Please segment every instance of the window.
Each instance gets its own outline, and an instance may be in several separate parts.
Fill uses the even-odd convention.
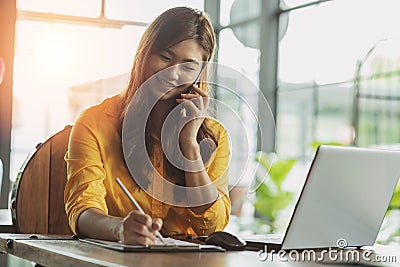
[[[232,29],[227,28],[220,32],[218,60],[219,68],[218,77],[218,83],[222,85],[217,88],[217,99],[224,105],[218,105],[217,117],[225,126],[229,133],[232,146],[230,170],[229,168],[230,185],[235,185],[239,183],[247,186],[252,181],[252,165],[244,165],[244,163],[252,163],[256,149],[257,139],[252,137],[257,136],[257,119],[252,112],[257,112],[258,96],[259,53],[258,49],[250,48],[243,45],[236,37]],[[222,108],[224,106],[228,108]]]
[[[174,6],[188,6],[202,10],[203,10],[203,1],[195,0],[172,0],[168,1],[152,0],[148,1],[134,0],[106,0],[106,10],[105,14],[108,18],[113,19],[145,22],[149,23],[164,11]]]
[[[359,130],[356,134],[353,123],[353,98],[356,74],[358,66],[374,46],[379,46],[368,55],[368,61],[377,64],[392,64],[391,70],[395,71],[399,56],[395,54],[397,50],[384,45],[385,42],[391,44],[398,43],[399,37],[395,25],[399,24],[399,19],[394,10],[399,7],[398,1],[360,1],[356,0],[348,1],[337,0],[289,12],[289,23],[287,31],[280,44],[279,53],[278,118],[277,149],[280,154],[292,157],[301,157],[307,155],[310,146],[314,141],[327,142],[335,142],[345,144],[354,144],[355,134],[361,139],[359,145],[367,146],[372,145],[384,145],[378,140],[374,142],[361,142],[373,134],[372,130],[368,132],[364,114],[360,114]],[[363,64],[363,79],[374,73],[365,74],[372,64]],[[386,86],[382,80],[373,85],[382,92]],[[292,127],[289,134],[285,125],[295,123],[298,127]],[[391,138],[390,143],[399,143],[400,139]],[[362,90],[366,90],[367,82],[361,82]],[[361,105],[365,105],[367,100],[361,99]],[[394,87],[392,87],[392,95],[396,95]],[[395,82],[396,78],[392,78],[391,83]],[[385,53],[384,59],[381,53]]]
[[[397,48],[400,40],[396,27],[400,22],[396,12],[400,6],[398,1],[386,0],[382,1],[342,0],[335,0],[292,10],[286,13],[289,18],[288,28],[279,45],[279,57],[277,113],[277,152],[281,157],[302,159],[308,162],[313,154],[312,143],[332,143],[368,147],[399,148],[400,141],[399,102],[400,53]],[[390,242],[396,240],[395,233],[399,228],[398,210],[394,210],[385,220],[377,241]],[[300,176],[292,175],[286,184],[294,188],[302,183]],[[287,5],[292,6],[298,2],[285,0]]]
[[[280,11],[269,15],[265,5],[274,1],[263,1],[219,0],[215,6],[220,12],[214,16],[219,34],[219,62],[236,68],[250,77],[252,81],[264,91],[263,79],[276,71],[276,84],[270,81],[269,86],[274,88],[267,97],[271,104],[276,106],[276,153],[280,159],[295,159],[298,163],[288,175],[283,187],[298,196],[310,161],[315,152],[313,145],[320,143],[331,143],[349,145],[400,148],[399,76],[400,54],[398,50],[400,39],[397,28],[400,20],[396,13],[400,4],[397,0],[323,0],[319,1],[305,0],[279,0]],[[279,22],[277,42],[273,34],[266,36],[259,21],[266,16],[274,17],[267,22],[273,24]],[[277,217],[282,227],[277,231],[283,231],[289,220],[297,198],[293,197],[292,204]],[[248,114],[241,112],[240,104],[233,101],[231,104],[246,121]],[[257,98],[256,95],[245,95],[242,90],[243,97]],[[398,226],[398,218],[391,223]],[[265,37],[267,43],[258,43]],[[279,56],[275,65],[275,52]],[[221,89],[217,96],[224,95]],[[265,115],[258,113],[259,118]]]
[[[74,0],[59,0],[55,1],[41,0],[34,1],[26,0],[17,0],[17,6],[18,10],[31,11],[36,12],[51,13],[76,16],[97,17],[100,15],[101,9],[101,0],[88,0],[84,1]]]
[[[216,60],[218,65],[216,95],[217,101],[217,117],[226,127],[230,136],[231,144],[231,162],[229,172],[230,186],[237,189],[241,187],[247,188],[254,178],[255,166],[254,158],[257,145],[257,132],[258,122],[257,115],[259,96],[259,65],[260,55],[258,39],[261,1],[244,1],[222,0],[224,1],[212,2],[220,6],[215,9],[221,11],[213,19],[219,42]],[[236,209],[235,202],[232,210],[235,215]],[[231,195],[236,193],[231,191]]]
[[[19,0],[18,5],[18,16],[16,30],[14,81],[13,92],[14,96],[10,180],[14,180],[27,155],[34,150],[35,146],[67,125],[72,124],[83,109],[98,103],[104,99],[121,91],[126,85],[136,48],[147,23],[162,11],[170,7],[183,5],[183,1],[151,1],[151,6],[159,8],[150,9],[148,1],[145,8],[140,1],[106,1],[103,8],[101,0],[79,1],[53,1],[49,0],[33,1]],[[189,4],[202,9],[203,1],[193,0]],[[105,8],[105,17],[100,11]],[[147,13],[142,10],[152,10]],[[118,25],[113,20],[119,20]]]

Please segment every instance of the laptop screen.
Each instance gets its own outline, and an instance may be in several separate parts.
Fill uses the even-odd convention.
[[[375,241],[393,193],[400,175],[400,151],[396,151],[334,146],[320,146],[313,161],[301,194],[292,217],[282,245],[282,249],[323,248],[332,247],[373,245]]]

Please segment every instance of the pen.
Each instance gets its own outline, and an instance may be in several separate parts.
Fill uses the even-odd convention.
[[[140,213],[145,214],[141,207],[140,206],[127,189],[119,178],[116,178],[116,181],[124,192],[134,205],[139,211]],[[164,239],[161,234],[157,231],[156,230],[156,234],[157,236],[164,245],[166,245],[166,243]]]

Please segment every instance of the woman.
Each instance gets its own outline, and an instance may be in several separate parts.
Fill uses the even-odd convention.
[[[211,23],[204,13],[190,8],[181,7],[168,10],[155,19],[146,30],[139,44],[127,88],[118,95],[108,99],[82,113],[72,129],[66,159],[68,171],[68,180],[65,190],[65,206],[72,231],[93,238],[119,241],[124,243],[146,245],[155,243],[157,230],[166,236],[181,235],[206,235],[224,228],[229,220],[230,202],[227,192],[228,183],[227,170],[229,159],[229,147],[227,134],[219,122],[203,117],[208,107],[209,97],[206,88],[207,63],[211,60],[215,46],[215,36]],[[143,209],[145,214],[137,211],[115,181],[116,176],[120,178]],[[163,124],[175,110],[178,115],[174,130],[169,131],[163,136]],[[174,157],[177,152],[177,146],[181,155],[175,164]],[[162,181],[153,179],[162,176]],[[198,78],[199,84],[193,84]],[[172,144],[171,149],[164,148]]]

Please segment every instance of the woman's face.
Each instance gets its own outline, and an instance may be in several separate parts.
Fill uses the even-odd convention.
[[[200,45],[194,39],[187,39],[158,53],[152,54],[149,57],[148,66],[144,76],[147,81],[150,77],[149,84],[158,94],[156,95],[162,94],[161,100],[165,100],[180,97],[180,94],[186,92],[191,84],[195,81],[202,69],[202,62],[204,58],[204,51]]]

